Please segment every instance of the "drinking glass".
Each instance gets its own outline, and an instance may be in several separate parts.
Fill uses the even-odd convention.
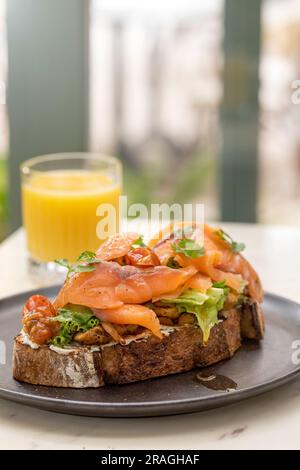
[[[100,243],[97,227],[99,220],[99,207],[104,204],[109,204],[114,210],[109,215],[115,218],[112,225],[118,231],[119,209],[119,199],[122,182],[122,167],[120,162],[117,158],[93,153],[63,153],[36,157],[22,163],[21,167],[23,223],[26,231],[27,245],[31,270],[41,278],[51,278],[61,271],[54,260],[65,258],[74,263],[81,252],[86,250],[95,252]]]

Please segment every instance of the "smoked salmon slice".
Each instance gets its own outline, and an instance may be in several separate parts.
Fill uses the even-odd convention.
[[[175,222],[177,221],[171,223],[158,232],[149,242],[148,245],[151,248],[157,247],[166,240],[173,240],[176,238],[184,238],[182,237],[190,238],[194,240],[198,243],[202,244],[204,237],[204,224],[199,224],[195,222],[191,221],[183,222]]]
[[[206,293],[209,288],[212,287],[212,281],[208,276],[198,272],[188,280],[185,284],[174,291],[167,294],[164,294],[158,297],[152,298],[153,303],[162,299],[174,299],[178,297],[186,290],[190,288],[198,291],[202,293]]]
[[[69,303],[87,306],[91,308],[108,309],[121,307],[124,304],[141,304],[151,300],[152,298],[175,290],[182,285],[197,272],[196,268],[192,266],[188,266],[180,269],[173,269],[166,266],[156,266],[148,269],[144,269],[132,266],[121,266],[117,263],[113,262],[103,262],[96,265],[94,271],[90,272],[77,273],[67,280],[58,295],[54,303],[55,310]]]
[[[206,293],[208,289],[212,287],[212,281],[209,276],[203,274],[199,272],[189,279],[186,284],[186,288],[189,288],[198,290],[199,292]]]
[[[130,250],[132,245],[135,241],[139,239],[139,234],[132,232],[133,233],[117,234],[108,238],[108,240],[101,244],[99,248],[96,253],[97,258],[106,261],[113,260],[121,257],[126,255]]]
[[[123,305],[121,308],[103,310],[95,309],[93,310],[94,314],[101,320],[105,322],[109,322],[113,324],[132,324],[142,326],[150,330],[153,334],[159,338],[162,338],[162,334],[160,330],[160,323],[154,311],[149,308],[142,305]]]
[[[184,255],[175,253],[172,246],[176,239],[176,230],[185,226],[196,227],[195,231],[188,237],[199,243],[202,237],[201,225],[190,223],[178,224],[174,223],[159,233],[150,243],[154,252],[160,260],[161,264],[167,264],[168,260],[173,257],[182,266],[193,265],[198,271],[207,275],[215,282],[225,281],[227,285],[237,292],[241,292],[246,284],[250,297],[261,303],[264,294],[259,276],[249,262],[239,253],[234,253],[227,241],[222,239],[218,234],[218,229],[214,227],[204,224],[204,243],[205,253],[204,255],[194,259]],[[157,241],[160,236],[161,240]]]
[[[205,228],[205,240],[210,240],[210,242],[219,248],[222,254],[222,259],[217,267],[225,272],[239,274],[247,283],[247,287],[250,297],[259,302],[263,301],[264,293],[260,279],[257,273],[250,263],[239,253],[234,253],[230,248],[227,242],[218,236],[218,230],[209,226],[206,223]]]

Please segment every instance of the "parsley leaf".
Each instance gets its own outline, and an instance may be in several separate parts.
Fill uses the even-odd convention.
[[[132,243],[131,248],[134,249],[141,247],[146,247],[146,245],[143,240],[143,236],[140,236],[139,238]]]
[[[97,258],[95,253],[90,251],[85,251],[80,254],[81,255],[77,258],[77,262],[82,261],[82,262],[93,263],[99,263],[100,261],[101,260]]]
[[[193,240],[188,238],[184,238],[180,240],[179,240],[172,244],[172,248],[175,252],[176,253],[183,254],[191,258],[197,258],[203,256],[205,253],[205,249],[206,248],[202,247]]]
[[[75,263],[69,263],[67,259],[61,259],[55,260],[55,263],[66,268],[67,270],[67,279],[69,279],[72,274],[82,272],[91,272],[95,270],[95,264],[102,262],[97,258],[95,253],[88,251],[83,251],[77,259]]]
[[[246,245],[243,243],[239,243],[235,241],[233,241],[231,247],[232,245],[232,251],[236,253],[239,253],[245,249]]]
[[[88,264],[86,265],[78,265],[73,268],[72,272],[80,273],[78,272],[91,272],[95,270],[95,266],[91,265],[93,264]]]
[[[67,259],[63,258],[65,259],[61,259],[55,260],[55,263],[64,267],[68,269],[70,268],[70,264]]]
[[[215,234],[224,241],[228,243],[230,245],[232,252],[237,253],[239,253],[244,250],[246,246],[244,243],[240,243],[236,241],[233,240],[230,235],[225,232],[221,229],[215,231]]]

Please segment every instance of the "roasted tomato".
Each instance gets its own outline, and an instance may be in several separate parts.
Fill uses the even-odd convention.
[[[158,257],[157,256],[150,248],[146,247],[137,247],[139,248],[131,249],[125,256],[125,260],[126,264],[141,267],[152,267],[160,265],[160,262]]]
[[[53,337],[57,332],[59,328],[59,323],[51,319],[56,316],[56,312],[51,302],[46,297],[39,295],[34,295],[28,299],[23,309],[23,329],[29,336],[31,341],[39,345],[43,344]]]
[[[55,316],[56,312],[52,304],[48,298],[44,296],[40,295],[34,295],[29,298],[24,306],[23,311],[23,317],[29,313],[38,311],[42,311],[48,314],[46,315],[48,316]]]

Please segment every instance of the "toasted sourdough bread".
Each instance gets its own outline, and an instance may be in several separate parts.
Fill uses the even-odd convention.
[[[80,346],[72,349],[60,350],[52,349],[46,345],[33,349],[23,342],[21,335],[17,336],[14,343],[13,364],[13,375],[15,379],[33,384],[61,387],[84,388],[92,387],[96,388],[109,384],[123,384],[188,371],[194,368],[207,366],[231,357],[241,345],[242,337],[259,340],[263,338],[264,328],[263,314],[258,304],[246,304],[243,309],[232,309],[224,313],[224,320],[213,327],[207,344],[203,345],[201,329],[192,325],[170,328],[165,331],[164,338],[160,340],[152,335],[129,343],[125,345],[113,344],[103,346],[98,349]]]

